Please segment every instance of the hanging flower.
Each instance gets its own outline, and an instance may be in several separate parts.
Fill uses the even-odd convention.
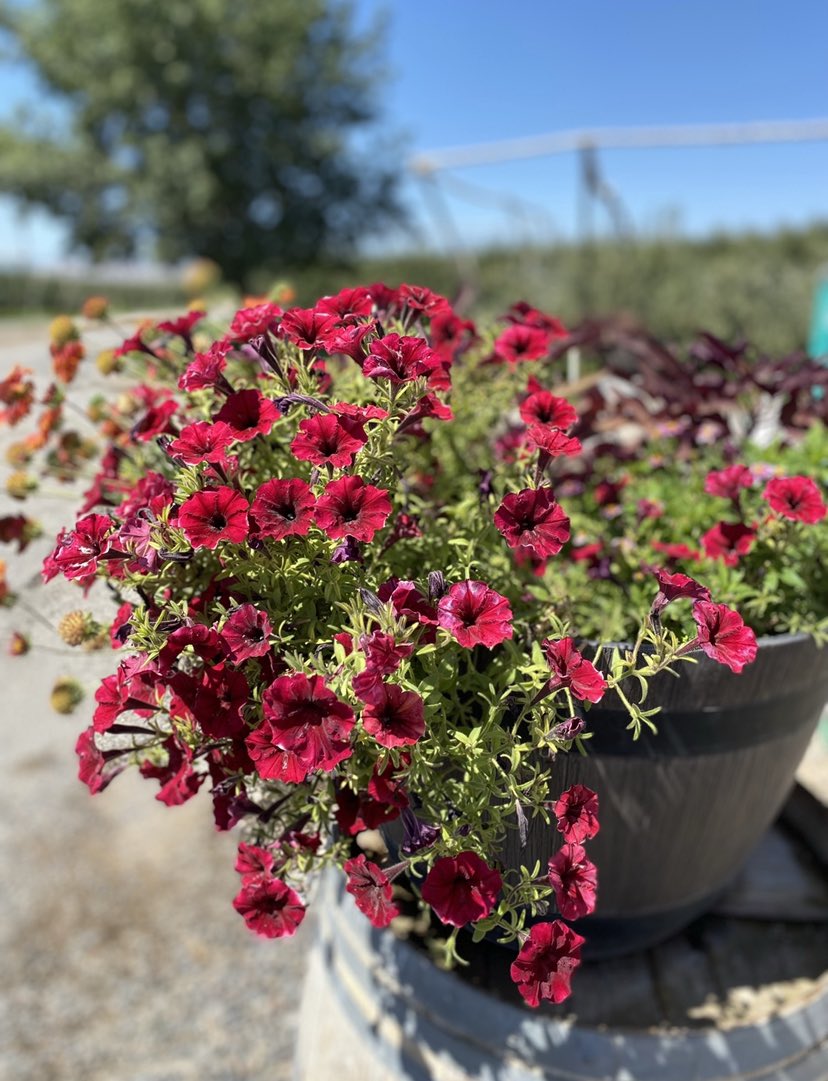
[[[591,914],[595,910],[597,889],[597,868],[587,857],[582,845],[575,843],[567,843],[548,861],[548,879],[555,892],[556,904],[561,915],[567,920],[575,920]]]
[[[499,872],[487,865],[475,852],[465,851],[454,857],[444,857],[436,861],[426,877],[421,890],[423,900],[431,906],[437,916],[443,923],[459,927],[484,918],[491,913],[501,889],[502,881]]]
[[[693,616],[697,624],[698,632],[697,644],[709,658],[728,666],[734,673],[740,673],[745,666],[754,660],[757,652],[757,643],[755,634],[752,629],[746,626],[739,613],[723,604],[716,604],[704,601],[700,601],[693,605]]]
[[[471,580],[453,584],[438,603],[438,624],[452,635],[462,647],[470,649],[479,644],[491,649],[513,635],[512,621],[512,611],[508,600],[483,582]]]
[[[695,600],[710,600],[710,591],[692,578],[682,573],[671,574],[661,569],[657,569],[653,572],[658,583],[659,589],[651,608],[652,615],[657,615],[675,600],[687,598]]]
[[[392,919],[399,915],[399,910],[392,900],[392,887],[390,881],[381,869],[363,854],[345,862],[342,867],[348,878],[346,889],[355,899],[357,907],[370,921],[375,928],[382,928],[388,926]]]
[[[585,940],[561,920],[534,924],[510,970],[511,977],[527,1004],[536,1008],[543,999],[557,1004],[568,998],[571,992],[570,982],[572,974],[581,963],[580,950]]]
[[[257,934],[269,938],[291,937],[295,933],[305,916],[305,906],[298,894],[281,880],[266,874],[246,876],[239,892],[233,902],[233,906],[243,917],[248,928]]]
[[[545,640],[542,644],[553,675],[548,684],[548,690],[553,691],[564,688],[569,689],[574,697],[580,700],[596,703],[602,698],[607,688],[606,680],[597,670],[592,663],[585,659],[575,647],[573,639],[568,637],[557,640]]]
[[[567,843],[581,843],[594,837],[599,832],[599,823],[598,819],[599,803],[597,794],[584,785],[577,784],[572,786],[563,793],[554,805],[554,811],[557,821],[557,828]]]

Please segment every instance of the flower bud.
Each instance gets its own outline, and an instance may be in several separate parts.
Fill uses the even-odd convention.
[[[59,349],[63,347],[68,343],[79,339],[79,333],[77,328],[70,316],[62,315],[57,317],[50,323],[49,330],[50,341],[53,346]]]
[[[106,297],[98,295],[92,295],[85,300],[80,311],[84,317],[91,320],[103,320],[108,315],[109,303]]]
[[[105,376],[122,371],[122,363],[121,358],[115,356],[114,350],[109,349],[101,351],[97,356],[95,362],[98,370],[101,374]]]
[[[52,688],[50,699],[51,706],[57,713],[65,715],[72,714],[84,698],[84,691],[80,684],[70,677],[59,677]]]
[[[36,490],[38,486],[37,480],[21,469],[12,473],[7,477],[6,486],[7,492],[13,499],[24,500],[28,494]]]
[[[11,636],[8,649],[8,653],[12,656],[21,656],[27,653],[30,648],[30,640],[23,632],[14,631]]]
[[[77,646],[82,645],[94,639],[100,632],[100,626],[89,613],[82,610],[73,610],[63,616],[58,625],[58,633],[63,641],[70,646]]]

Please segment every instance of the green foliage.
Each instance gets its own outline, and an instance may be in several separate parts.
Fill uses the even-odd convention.
[[[359,158],[350,150],[350,133],[364,131],[375,118],[379,72],[376,61],[377,34],[354,31],[351,4],[321,0],[240,0],[229,8],[220,0],[118,0],[102,5],[94,0],[41,0],[40,4],[0,6],[0,20],[58,105],[57,112],[20,117],[19,128],[0,128],[0,189],[65,217],[71,224],[73,243],[97,257],[128,255],[153,243],[160,257],[172,261],[199,254],[218,261],[230,281],[242,282],[251,268],[283,266],[287,251],[293,265],[344,255],[365,232],[382,226],[396,211],[392,175],[382,166],[378,150]]]

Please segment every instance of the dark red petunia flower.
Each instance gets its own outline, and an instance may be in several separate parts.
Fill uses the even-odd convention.
[[[445,360],[452,361],[466,351],[475,341],[477,336],[475,324],[470,320],[464,320],[449,309],[435,314],[430,321],[431,340],[433,349]]]
[[[187,464],[196,464],[201,462],[222,463],[227,459],[226,450],[235,437],[228,425],[223,422],[212,423],[204,421],[198,421],[183,428],[176,439],[172,440],[168,446],[169,453]]]
[[[347,476],[328,483],[324,492],[316,502],[315,515],[315,524],[333,540],[349,536],[361,541],[370,542],[378,530],[382,529],[392,510],[387,491],[365,483],[360,476]]]
[[[682,543],[675,544],[657,541],[653,541],[652,546],[654,550],[663,554],[674,560],[699,560],[701,557],[701,552]]]
[[[564,1001],[571,993],[570,981],[573,972],[581,963],[580,950],[585,940],[561,920],[536,924],[529,930],[529,936],[521,947],[516,961],[511,965],[510,974],[524,1000],[531,1006],[538,1007],[542,999],[557,1003]]]
[[[75,752],[78,758],[78,779],[89,788],[90,794],[96,794],[104,790],[119,773],[126,767],[126,763],[120,764],[107,759],[97,747],[95,741],[95,730],[91,726],[80,734],[75,745]]]
[[[246,342],[256,337],[276,330],[283,310],[274,303],[267,302],[252,307],[239,310],[235,314],[230,327],[229,338],[237,342]]]
[[[575,456],[581,453],[583,448],[579,439],[567,435],[559,429],[541,425],[533,425],[526,430],[525,442],[530,449],[534,448],[550,458],[566,456]]]
[[[698,627],[697,644],[709,658],[728,666],[734,673],[740,673],[744,666],[752,662],[755,658],[758,648],[755,634],[752,629],[746,626],[739,613],[725,605],[700,601],[693,605],[693,615]]]
[[[427,377],[437,368],[441,366],[441,360],[423,338],[388,333],[385,337],[374,340],[363,363],[363,372],[367,377],[377,380],[387,378],[394,386],[409,382],[419,377]]]
[[[219,635],[213,628],[198,624],[188,624],[173,630],[168,636],[157,658],[158,670],[165,674],[170,671],[183,651],[189,647],[198,658],[207,666],[219,665],[224,659],[226,654],[225,648]]]
[[[54,551],[49,558],[51,565],[68,579],[82,578],[95,573],[98,568],[98,561],[106,557],[115,523],[106,515],[91,514],[79,520],[73,530],[61,533]],[[44,574],[48,571],[44,563]]]
[[[338,827],[345,836],[354,836],[367,829],[375,829],[384,823],[400,817],[400,806],[369,791],[354,792],[349,788],[339,785],[336,790],[337,805],[335,815]]]
[[[339,321],[349,323],[371,314],[373,310],[373,300],[368,290],[363,287],[343,288],[338,294],[321,298],[315,306],[315,311],[321,315],[334,317]]]
[[[363,635],[359,641],[359,647],[366,657],[366,665],[382,675],[389,675],[396,671],[404,659],[410,657],[415,647],[410,643],[397,643],[394,637],[377,630],[368,635]]]
[[[267,435],[280,415],[278,407],[274,401],[265,397],[256,389],[245,389],[229,395],[214,419],[227,424],[234,440],[244,442],[252,440],[258,435]]]
[[[379,682],[367,692],[366,705],[362,713],[362,723],[364,731],[373,737],[379,745],[388,748],[411,745],[417,742],[425,733],[424,704],[422,697],[415,692],[403,690],[399,685]]]
[[[175,319],[161,322],[156,326],[159,331],[182,337],[186,342],[190,342],[193,328],[206,316],[206,311],[194,309]]]
[[[462,647],[470,649],[480,643],[489,649],[512,637],[512,611],[508,600],[481,581],[468,580],[454,584],[440,600],[438,606],[438,624],[453,636]]]
[[[250,509],[251,518],[257,535],[278,540],[291,535],[307,535],[313,520],[316,500],[308,484],[300,478],[284,479],[275,478],[262,484],[257,491]]]
[[[754,480],[751,470],[745,466],[738,463],[722,470],[709,472],[705,480],[704,491],[708,494],[734,501],[738,501],[741,490],[749,488],[753,485]]]
[[[525,554],[542,560],[556,555],[570,536],[570,521],[554,498],[551,487],[542,487],[535,489],[529,488],[517,493],[507,493],[494,516],[494,524],[511,548],[519,549]]]
[[[669,573],[662,569],[654,569],[654,574],[658,583],[659,589],[650,611],[656,616],[672,602],[679,599],[710,600],[710,591],[692,578],[682,573]]]
[[[281,334],[296,345],[299,349],[305,351],[324,348],[326,336],[330,334],[336,326],[338,321],[337,317],[314,309],[293,308],[284,313],[281,323]]]
[[[335,328],[326,335],[324,343],[325,352],[332,354],[344,354],[352,359],[361,366],[367,352],[368,344],[365,339],[376,335],[377,329],[374,323],[368,324],[353,324]]]
[[[523,300],[512,305],[506,315],[506,319],[511,323],[537,327],[547,331],[551,340],[565,338],[569,334],[563,323],[557,318],[541,311],[533,307]]]
[[[544,640],[543,645],[552,674],[548,687],[551,692],[563,688],[568,688],[576,699],[598,703],[608,687],[605,680],[592,663],[585,659],[575,647],[573,639],[568,637],[557,640]]]
[[[520,324],[513,324],[501,333],[494,342],[494,354],[496,359],[514,364],[519,362],[536,360],[546,355],[549,351],[550,337],[543,329]]]
[[[596,865],[587,858],[585,850],[579,843],[567,843],[548,861],[548,879],[555,892],[556,902],[560,914],[567,920],[575,920],[591,914],[595,910],[598,881]]]
[[[109,630],[110,641],[113,649],[118,649],[124,646],[131,632],[131,620],[134,610],[133,605],[128,602],[124,602],[118,609],[115,616],[110,625]]]
[[[330,771],[340,762],[351,755],[350,737],[355,721],[352,709],[336,697],[325,685],[321,676],[315,675],[309,678],[302,672],[276,678],[263,694],[265,725],[247,739],[248,748],[261,776],[272,779],[273,772],[287,767],[290,773],[302,772],[301,781],[310,772],[318,769]],[[281,763],[274,750],[288,751],[288,758]]]
[[[368,440],[362,427],[358,422],[347,417],[340,417],[332,413],[315,415],[304,420],[299,425],[298,432],[291,444],[291,451],[297,459],[310,462],[318,466],[330,465],[337,468],[350,466],[356,454]]]
[[[437,609],[429,602],[414,581],[390,579],[379,588],[378,593],[379,599],[384,602],[390,601],[397,617],[409,623],[420,623],[430,625],[437,625]]]
[[[196,795],[207,777],[206,773],[196,772],[192,765],[194,752],[185,744],[181,744],[173,737],[169,737],[162,745],[167,754],[167,760],[162,766],[147,759],[140,765],[139,770],[142,776],[160,781],[160,789],[156,796],[157,800],[168,806],[180,806]]]
[[[773,478],[767,484],[762,494],[772,509],[785,518],[813,525],[825,517],[827,509],[817,486],[811,478],[804,476]]]
[[[248,603],[240,606],[231,613],[221,630],[220,637],[226,647],[233,662],[238,665],[254,657],[264,656],[270,649],[269,639],[272,633],[272,627],[266,614]]]
[[[752,547],[756,536],[756,530],[742,523],[719,522],[702,536],[701,541],[705,555],[712,559],[722,559],[727,566],[737,566],[740,556],[747,554]]]
[[[423,900],[431,906],[437,916],[443,923],[460,927],[488,916],[493,909],[502,886],[502,880],[498,871],[489,867],[474,851],[465,851],[454,857],[444,857],[437,860],[426,877],[421,890]]]
[[[175,431],[174,427],[171,427],[171,420],[178,410],[178,404],[172,400],[168,400],[155,405],[151,406],[133,426],[130,433],[133,438],[146,442],[153,440],[159,435]]]
[[[115,673],[102,679],[95,693],[96,708],[93,715],[93,727],[95,732],[104,732],[109,730],[123,712],[134,711],[143,717],[149,716],[159,708],[157,703],[153,676],[130,671],[126,662],[122,662]]]
[[[274,852],[272,848],[264,848],[246,843],[241,841],[238,846],[237,855],[234,867],[237,873],[245,877],[250,875],[267,874],[273,872],[274,862]]]
[[[203,548],[214,549],[222,541],[238,544],[245,540],[249,532],[248,517],[249,506],[243,495],[231,487],[223,486],[213,489],[206,489],[191,496],[181,506],[178,517],[178,524],[183,530],[193,548]]]
[[[399,286],[398,292],[398,302],[412,310],[422,312],[429,316],[446,311],[449,307],[449,301],[444,297],[425,287],[404,283]]]
[[[217,669],[206,667],[202,672],[194,675],[177,672],[170,680],[170,687],[179,698],[205,735],[212,739],[234,739],[240,737],[245,729],[243,713],[250,700],[250,686],[242,672],[227,668]]]
[[[213,343],[207,351],[202,353],[197,353],[184,372],[180,377],[178,383],[179,388],[188,392],[206,388],[216,388],[223,380],[223,372],[227,365],[226,354],[232,350],[232,343],[228,338]]]
[[[343,869],[348,877],[346,889],[355,899],[358,909],[367,916],[373,926],[377,928],[387,927],[393,918],[399,915],[399,910],[392,900],[392,887],[390,881],[378,865],[366,859],[366,855],[362,854],[343,863]]]
[[[306,909],[298,894],[283,881],[268,874],[250,876],[244,879],[241,889],[233,902],[233,906],[243,917],[249,929],[260,935],[270,938],[290,937],[294,934],[304,918]]]
[[[559,397],[544,389],[539,389],[528,395],[520,406],[520,416],[528,426],[541,425],[561,429],[565,429],[576,423],[578,419],[575,409],[566,399]]]
[[[559,798],[553,807],[557,822],[557,828],[567,843],[581,843],[592,838],[598,833],[600,828],[598,819],[599,803],[597,794],[589,788],[579,783],[568,788]]]

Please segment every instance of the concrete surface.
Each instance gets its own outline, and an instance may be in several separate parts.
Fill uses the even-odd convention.
[[[79,591],[60,581],[43,588],[38,581],[39,566],[59,527],[73,516],[72,491],[51,488],[24,504],[13,501],[0,488],[0,515],[24,512],[41,519],[46,535],[19,558],[0,545],[12,584],[26,606],[0,610],[0,734],[4,767],[0,796],[0,1081],[286,1081],[291,1075],[295,1019],[311,928],[305,925],[293,941],[270,942],[251,935],[231,905],[239,880],[233,869],[235,838],[214,833],[209,797],[204,792],[182,808],[166,808],[154,799],[155,784],[130,773],[121,776],[102,794],[94,797],[77,781],[73,742],[90,720],[97,678],[113,669],[113,654],[82,654],[65,647],[50,628],[64,611],[83,604]],[[16,362],[35,369],[45,390],[50,363],[45,322],[0,324],[0,379]],[[49,708],[49,691],[57,675],[82,673],[87,699],[73,716],[58,716]],[[12,659],[6,650],[11,630],[25,631],[35,642],[31,654]],[[105,386],[89,359],[81,391],[71,395],[80,404]],[[30,430],[24,422],[16,430],[0,429],[0,449]],[[98,331],[91,338],[101,348],[114,342],[111,333]],[[108,610],[103,595],[91,605]]]

